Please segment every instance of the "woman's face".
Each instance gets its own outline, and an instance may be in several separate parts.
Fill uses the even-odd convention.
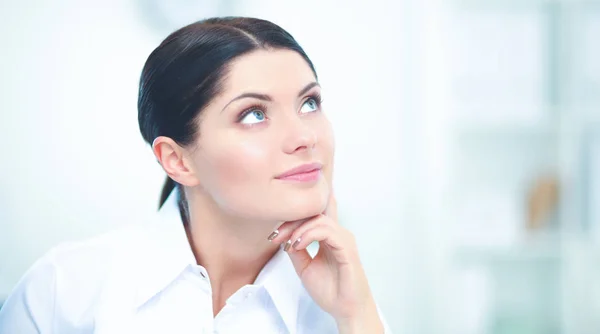
[[[331,125],[321,109],[320,98],[320,88],[308,64],[297,52],[286,50],[260,50],[240,57],[230,65],[221,93],[203,110],[200,120],[197,142],[189,151],[204,195],[209,196],[226,213],[245,219],[269,221],[288,221],[306,218],[321,213],[325,209],[331,188],[334,148],[334,143]],[[303,166],[308,170],[321,169],[315,171],[284,177],[288,171]]]

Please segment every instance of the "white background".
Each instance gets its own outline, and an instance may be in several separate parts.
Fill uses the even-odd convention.
[[[216,2],[119,0],[85,1],[1,0],[0,5],[0,139],[0,299],[8,293],[35,259],[60,242],[88,237],[131,222],[144,222],[154,214],[164,175],[138,131],[136,102],[140,71],[148,55],[173,28],[212,15],[243,15],[271,19],[293,34],[313,60],[324,88],[325,107],[335,127],[337,147],[335,183],[342,222],[355,232],[375,296],[395,333],[492,333],[500,327],[528,333],[545,333],[526,327],[536,323],[562,323],[566,333],[584,333],[594,327],[594,311],[580,306],[583,299],[592,298],[588,269],[598,264],[583,261],[580,234],[572,251],[565,251],[554,241],[544,243],[543,251],[524,252],[531,244],[524,225],[526,193],[536,174],[548,171],[559,173],[564,189],[562,218],[568,231],[579,231],[582,196],[590,176],[582,174],[579,135],[587,116],[600,121],[598,61],[598,11],[582,10],[584,20],[573,14],[565,32],[576,34],[557,66],[567,65],[558,87],[568,93],[565,106],[547,103],[550,46],[546,23],[550,0],[525,2],[493,1],[483,10],[451,5],[478,1],[379,0],[343,2],[309,0],[292,2],[261,0],[231,2],[218,13]],[[514,316],[508,328],[497,322],[500,308],[513,309],[511,302],[498,308],[496,294],[504,292],[519,306],[544,307],[544,299],[516,293],[549,281],[535,270],[540,261],[563,261],[569,261],[564,272],[553,272],[552,278],[563,277],[565,287],[551,286],[540,295],[571,294],[571,285],[580,299],[566,299],[558,306],[563,318],[543,313],[537,321],[530,309]],[[507,265],[505,286],[494,276],[496,259]],[[454,263],[465,254],[485,264],[463,267]],[[160,21],[149,10],[154,2],[170,21]]]

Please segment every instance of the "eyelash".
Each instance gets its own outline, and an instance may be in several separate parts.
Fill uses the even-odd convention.
[[[322,97],[320,93],[315,93],[307,97],[310,99],[313,99],[317,104],[317,108],[320,110],[322,103],[323,102]]]
[[[237,123],[241,122],[244,118],[246,116],[252,112],[259,110],[264,112],[267,108],[266,104],[260,103],[256,103],[242,111],[237,118]],[[303,103],[306,103],[307,100],[312,99],[316,102],[317,106],[317,109],[320,110],[323,101],[320,93],[316,93],[308,96],[307,97]]]

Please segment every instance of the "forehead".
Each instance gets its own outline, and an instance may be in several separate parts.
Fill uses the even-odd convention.
[[[296,94],[309,83],[317,81],[310,67],[301,55],[294,51],[288,50],[265,50],[261,49],[242,56],[238,58],[230,64],[229,70],[224,82],[223,90],[222,94],[226,96],[236,95],[242,92],[257,92],[276,95],[277,94]]]

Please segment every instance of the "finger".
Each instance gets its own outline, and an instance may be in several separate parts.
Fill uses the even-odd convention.
[[[281,243],[287,241],[295,229],[304,223],[309,219],[304,219],[300,220],[282,223],[278,228],[271,232],[267,239],[274,243]]]
[[[327,225],[334,226],[330,218],[324,215],[318,215],[308,220],[299,226],[294,229],[287,237],[281,241],[285,243],[284,250],[287,251],[293,244],[297,242],[300,237],[308,230],[316,227],[322,225]]]
[[[340,231],[330,224],[317,224],[297,235],[293,233],[293,242],[291,248],[295,251],[305,250],[308,245],[315,241],[323,243],[335,250],[340,250],[344,248],[343,235]]]
[[[306,249],[302,249],[302,250],[287,252],[298,276],[301,277],[304,270],[311,262],[312,258]]]
[[[298,275],[301,277],[304,270],[312,261],[312,257],[306,248],[311,242],[315,241],[326,240],[328,236],[335,234],[335,226],[331,223],[330,218],[323,215],[320,215],[306,222],[295,230],[294,231],[285,245],[284,249],[288,254]],[[331,240],[335,242],[331,244],[339,246],[337,241]],[[328,238],[332,240],[336,238]]]

